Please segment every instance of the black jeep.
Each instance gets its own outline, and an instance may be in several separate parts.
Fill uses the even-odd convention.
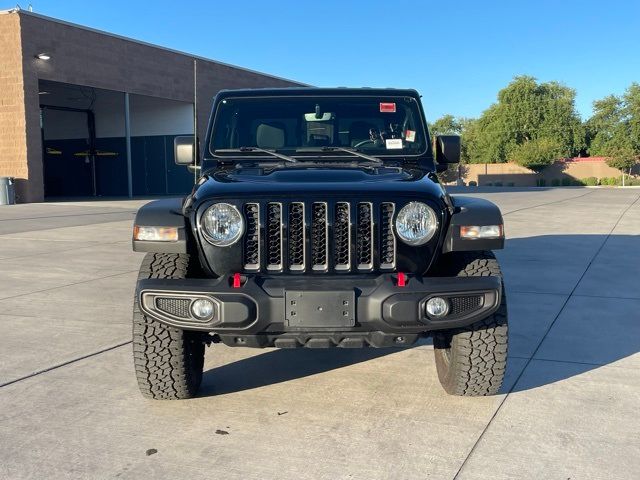
[[[187,198],[154,201],[138,210],[133,233],[133,250],[148,252],[141,266],[134,305],[133,342],[135,367],[141,392],[147,397],[173,399],[194,397],[201,383],[205,345],[221,342],[228,346],[296,348],[410,347],[420,338],[432,336],[438,376],[446,392],[457,395],[484,395],[496,393],[502,384],[507,358],[507,308],[500,268],[491,250],[504,247],[503,219],[498,208],[486,200],[448,195],[436,175],[460,159],[460,138],[455,136],[429,137],[419,94],[415,90],[298,88],[222,91],[215,99],[201,159],[193,136],[175,138],[175,159],[200,175]]]

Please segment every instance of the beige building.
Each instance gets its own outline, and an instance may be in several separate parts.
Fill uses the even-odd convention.
[[[48,197],[154,195],[182,193],[190,188],[192,180],[187,171],[174,165],[171,144],[176,134],[193,134],[193,115],[194,83],[197,84],[198,134],[203,137],[213,97],[221,89],[255,87],[277,87],[301,85],[297,82],[144,43],[20,10],[0,11],[0,177],[15,177],[18,202],[36,202]],[[194,82],[194,61],[198,79]]]

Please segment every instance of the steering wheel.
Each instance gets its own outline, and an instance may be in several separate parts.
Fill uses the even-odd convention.
[[[353,146],[353,148],[358,148],[364,145],[371,143],[375,143],[374,140],[368,139],[367,139],[360,142]]]

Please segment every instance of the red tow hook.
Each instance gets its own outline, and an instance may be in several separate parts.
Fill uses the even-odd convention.
[[[397,276],[397,284],[396,282],[397,287],[405,287],[407,283],[408,279],[406,275],[404,273],[400,272],[399,272]]]
[[[241,277],[240,273],[234,273],[232,279],[232,287],[235,288],[241,288]]]

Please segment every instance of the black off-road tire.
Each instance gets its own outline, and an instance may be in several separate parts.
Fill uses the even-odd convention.
[[[133,307],[133,356],[138,385],[144,397],[155,399],[185,399],[195,397],[202,380],[205,347],[201,334],[182,330],[168,326],[146,316],[141,311],[136,297]],[[169,279],[186,279],[189,269],[189,254],[170,254],[148,253],[142,262],[138,279],[156,278]]]
[[[480,396],[496,394],[501,387],[506,369],[508,341],[508,327],[506,297],[503,288],[501,305],[495,313],[467,327],[438,332],[434,336],[434,348],[437,371],[440,382],[447,393],[462,396]],[[476,276],[502,276],[498,262],[492,252],[488,251],[451,253],[442,258],[440,273],[449,276],[471,277]]]

